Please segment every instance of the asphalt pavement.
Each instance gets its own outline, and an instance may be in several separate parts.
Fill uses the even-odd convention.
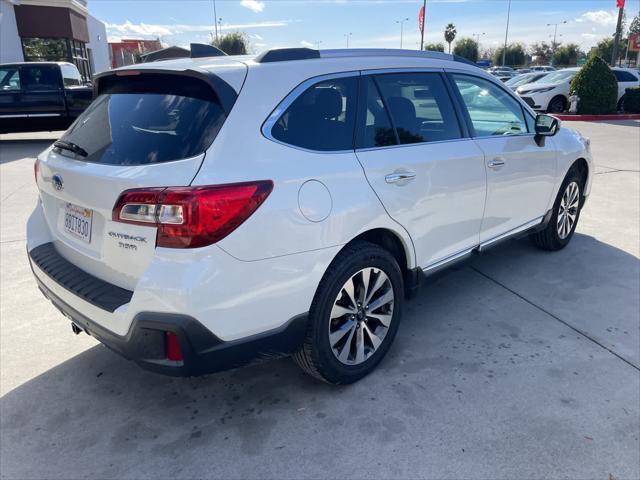
[[[592,191],[571,246],[552,254],[534,249],[526,239],[510,241],[428,281],[408,306],[395,344],[376,372],[353,386],[331,387],[305,376],[288,359],[195,379],[175,379],[144,372],[85,335],[73,336],[69,323],[40,293],[31,275],[25,252],[25,222],[38,197],[33,179],[33,158],[56,138],[56,134],[0,136],[0,478],[226,478],[407,478],[472,479],[552,478],[637,479],[640,472],[640,122],[629,122],[563,123],[590,136],[597,168]]]

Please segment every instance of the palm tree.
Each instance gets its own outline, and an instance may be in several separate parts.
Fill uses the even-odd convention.
[[[455,25],[451,23],[450,23],[445,27],[444,37],[449,46],[449,53],[451,53],[451,44],[454,40],[456,36],[457,32]]]

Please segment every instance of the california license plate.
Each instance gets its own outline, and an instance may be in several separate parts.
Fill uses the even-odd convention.
[[[65,232],[76,238],[78,238],[87,243],[91,242],[92,220],[93,214],[92,210],[69,203],[65,204],[64,227]]]

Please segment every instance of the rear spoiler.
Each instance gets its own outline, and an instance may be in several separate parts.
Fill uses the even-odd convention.
[[[106,79],[114,81],[121,76],[123,80],[129,77],[139,77],[144,80],[144,75],[155,76],[160,75],[185,76],[199,80],[203,82],[215,93],[222,108],[226,115],[229,114],[238,96],[237,92],[225,81],[215,74],[206,70],[163,68],[127,68],[102,72],[94,77],[93,82],[93,98],[97,98],[97,96],[104,92],[104,84]]]

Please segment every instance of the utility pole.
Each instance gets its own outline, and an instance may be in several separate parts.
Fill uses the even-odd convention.
[[[623,5],[619,9],[616,31],[615,35],[611,61],[610,65],[614,67],[618,56],[619,45],[621,34],[623,17],[624,13],[624,1],[617,3]]]
[[[345,34],[344,33],[344,37],[346,37],[346,48],[349,48],[349,40],[352,35],[352,32],[350,32]]]
[[[423,0],[422,15],[422,25],[421,32],[420,51],[424,50],[424,35],[426,24],[426,0]]]
[[[398,24],[399,22],[401,29],[400,48],[401,50],[403,47],[403,26],[404,22],[409,20],[409,18],[408,17],[401,20],[397,20],[396,23]]]
[[[503,53],[502,66],[505,66],[506,62],[506,55],[507,49],[508,35],[510,18],[510,14],[511,0],[508,0],[508,7],[507,22],[506,26],[505,39]]]
[[[217,0],[213,0],[214,18],[215,37],[215,40],[218,41],[218,35],[217,20],[216,1]]]

